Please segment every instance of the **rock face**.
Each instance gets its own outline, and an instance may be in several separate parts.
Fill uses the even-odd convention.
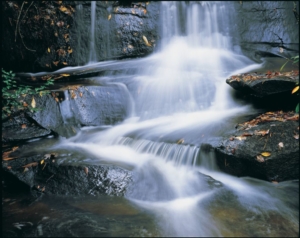
[[[282,181],[295,179],[299,179],[299,126],[298,122],[299,118],[299,114],[278,112],[268,112],[250,121],[239,125],[233,133],[223,140],[221,144],[215,148],[217,163],[221,170],[230,174],[237,176],[250,176],[270,181]]]
[[[289,58],[299,51],[299,3],[290,1],[286,2],[280,1],[235,1],[235,11],[237,15],[237,21],[233,29],[238,34],[233,33],[235,37],[234,41],[240,46],[243,53],[253,59],[259,59],[266,56],[283,56]]]
[[[54,132],[54,133],[64,137],[69,137],[76,134],[77,130],[83,126],[93,126],[112,125],[122,121],[127,117],[130,112],[131,104],[127,89],[121,85],[112,84],[104,86],[71,86],[67,89],[53,90],[51,94],[44,95],[28,96],[24,99],[29,106],[34,98],[37,111],[33,113],[28,111],[24,115],[15,117],[4,122],[2,128],[3,131],[2,142],[11,142],[41,137],[49,135]]]
[[[71,66],[84,65],[90,61],[91,35],[91,1],[49,2],[31,2],[33,3],[10,2],[2,1],[3,15],[2,27],[6,40],[2,42],[2,66],[6,69],[11,69],[14,71],[29,71],[33,72],[42,71],[52,71],[67,66]],[[96,60],[100,61],[113,59],[144,56],[152,52],[155,48],[158,37],[158,30],[159,2],[141,3],[134,3],[123,6],[110,1],[100,1],[96,3],[94,38],[95,48],[91,52],[96,54]],[[146,45],[143,36],[145,36],[151,45]]]
[[[4,172],[4,176],[13,176],[30,187],[33,193],[37,195],[41,193],[63,195],[91,195],[106,194],[110,195],[123,196],[126,191],[126,187],[131,180],[131,171],[111,165],[86,165],[82,164],[74,165],[59,162],[60,160],[53,155],[55,154],[46,154],[45,156],[41,155],[27,156],[2,163],[2,167]],[[41,164],[43,157],[45,162]]]

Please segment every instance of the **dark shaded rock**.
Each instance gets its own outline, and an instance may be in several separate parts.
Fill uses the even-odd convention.
[[[90,61],[91,23],[91,1],[48,2],[47,1],[39,2],[11,2],[5,1],[0,4],[2,4],[2,33],[6,36],[6,40],[2,42],[2,67],[7,70],[31,72],[46,71],[52,71],[67,66],[71,66],[84,65]],[[96,3],[95,38],[95,47],[96,61],[143,56],[153,52],[158,36],[158,30],[159,2],[120,4],[115,4],[111,1],[101,1]],[[147,46],[143,40],[142,36],[146,36],[152,46]]]
[[[299,80],[299,76],[298,72],[291,71],[293,72],[282,73],[276,72],[270,72],[266,74],[261,74],[259,75],[254,73],[230,76],[225,82],[235,89],[240,91],[246,93],[259,97],[263,97],[268,96],[276,93],[279,97],[281,93],[291,92],[294,87]]]
[[[299,80],[298,71],[284,72],[286,73],[272,72],[269,71],[265,74],[248,73],[239,75],[233,75],[226,79],[226,83],[236,90],[240,92],[243,96],[245,98],[256,106],[260,108],[266,108],[269,110],[279,110],[283,108],[287,110],[294,110],[298,102],[295,95],[291,93],[296,84]]]
[[[299,14],[299,5],[297,2],[287,1],[286,2],[280,1],[234,1],[237,20],[235,25],[233,35],[237,36],[233,40],[241,49],[243,53],[254,60],[258,60],[262,57],[271,56],[279,57],[283,56],[289,58],[299,52],[299,19],[295,18],[294,11]],[[296,7],[294,10],[294,3],[296,3]]]
[[[50,157],[39,155],[30,156],[8,161],[2,163],[2,167],[5,172],[13,176],[30,187],[33,193],[39,193],[63,195],[77,195],[92,194],[90,195],[104,194],[120,196],[123,196],[126,191],[126,187],[131,180],[131,172],[116,166],[110,165],[88,165],[80,164],[74,165],[62,162],[62,164],[52,153]],[[41,163],[43,157],[45,162]],[[27,165],[27,168],[23,167]]]
[[[277,112],[279,113],[270,113],[264,114],[249,122],[243,124],[238,127],[233,134],[224,139],[222,143],[215,149],[217,163],[220,169],[225,172],[237,176],[249,176],[270,181],[282,181],[295,179],[299,179],[299,143],[298,139],[299,133],[299,114]],[[268,151],[269,156],[262,156],[267,154],[261,154]]]
[[[51,130],[47,129],[44,128],[37,124],[34,120],[30,120],[30,118],[27,118],[23,115],[19,115],[7,120],[2,123],[2,142],[16,142],[31,139],[43,137],[47,136],[51,134]]]

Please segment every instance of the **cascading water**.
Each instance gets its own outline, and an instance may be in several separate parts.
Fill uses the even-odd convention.
[[[97,58],[95,44],[95,32],[96,14],[96,1],[91,1],[91,23],[90,46],[89,63],[90,64],[97,62]]]
[[[216,2],[162,2],[162,34],[161,51],[141,62],[141,67],[130,65],[133,70],[120,70],[118,74],[108,74],[98,78],[99,82],[125,84],[132,95],[135,112],[124,122],[111,128],[85,135],[83,130],[73,138],[62,140],[58,148],[80,150],[98,160],[123,166],[130,165],[133,169],[133,180],[126,194],[126,198],[140,207],[156,216],[164,236],[240,236],[276,234],[276,227],[262,226],[261,223],[269,223],[269,214],[276,214],[286,220],[288,216],[292,226],[297,227],[297,212],[286,206],[273,196],[274,188],[264,182],[248,179],[238,179],[218,172],[211,156],[202,154],[199,148],[200,143],[211,137],[223,126],[222,122],[237,114],[244,113],[252,108],[240,105],[232,100],[225,79],[228,75],[255,69],[260,66],[241,55],[235,54],[231,48],[230,39],[226,32],[230,24],[228,7],[230,3]],[[222,213],[240,217],[240,219],[232,219],[240,224],[231,223],[222,217]],[[240,226],[245,233],[230,230],[232,226]],[[95,57],[91,56],[89,61],[95,61]],[[255,225],[259,231],[254,231]]]

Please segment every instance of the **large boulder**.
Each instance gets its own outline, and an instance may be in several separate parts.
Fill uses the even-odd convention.
[[[131,171],[113,165],[97,164],[89,165],[79,161],[78,160],[76,165],[67,162],[63,162],[64,158],[54,153],[47,154],[37,154],[29,156],[23,156],[2,162],[3,176],[6,177],[12,177],[16,179],[29,187],[34,195],[38,195],[42,193],[48,194],[67,195],[94,195],[105,194],[119,196],[123,196],[126,191],[127,186],[131,179]]]
[[[295,179],[299,179],[299,115],[292,112],[280,112],[268,112],[257,117],[252,120],[238,125],[235,130],[231,133],[221,142],[219,146],[214,147],[216,155],[217,163],[220,169],[225,172],[237,176],[249,176],[270,181],[282,181]]]

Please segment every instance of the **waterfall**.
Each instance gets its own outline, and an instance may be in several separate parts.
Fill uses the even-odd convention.
[[[96,15],[96,1],[91,1],[91,22],[90,39],[90,47],[89,60],[88,64],[94,63],[97,62],[97,57],[95,43],[95,33]]]
[[[154,214],[164,236],[224,236],[228,230],[224,222],[217,221],[212,213],[225,209],[223,205],[230,207],[229,211],[244,214],[242,219],[250,219],[257,216],[266,217],[282,205],[277,199],[272,196],[270,190],[255,185],[250,181],[222,174],[216,167],[213,153],[208,154],[201,151],[200,145],[215,136],[235,116],[246,112],[251,108],[239,104],[231,98],[229,86],[225,82],[226,76],[261,67],[244,56],[233,52],[230,38],[229,29],[234,19],[230,19],[230,2],[161,2],[162,49],[147,58],[124,63],[124,68],[118,67],[113,73],[109,72],[98,78],[99,82],[123,84],[132,95],[132,108],[128,118],[124,122],[106,129],[86,134],[84,129],[74,137],[61,141],[57,147],[76,151],[92,158],[97,162],[110,163],[118,166],[132,169],[132,182],[128,188],[126,198],[148,213]],[[92,14],[92,31],[94,28],[95,15]],[[91,8],[95,10],[95,1]],[[90,61],[96,60],[91,56]],[[284,207],[284,211],[291,211]]]

